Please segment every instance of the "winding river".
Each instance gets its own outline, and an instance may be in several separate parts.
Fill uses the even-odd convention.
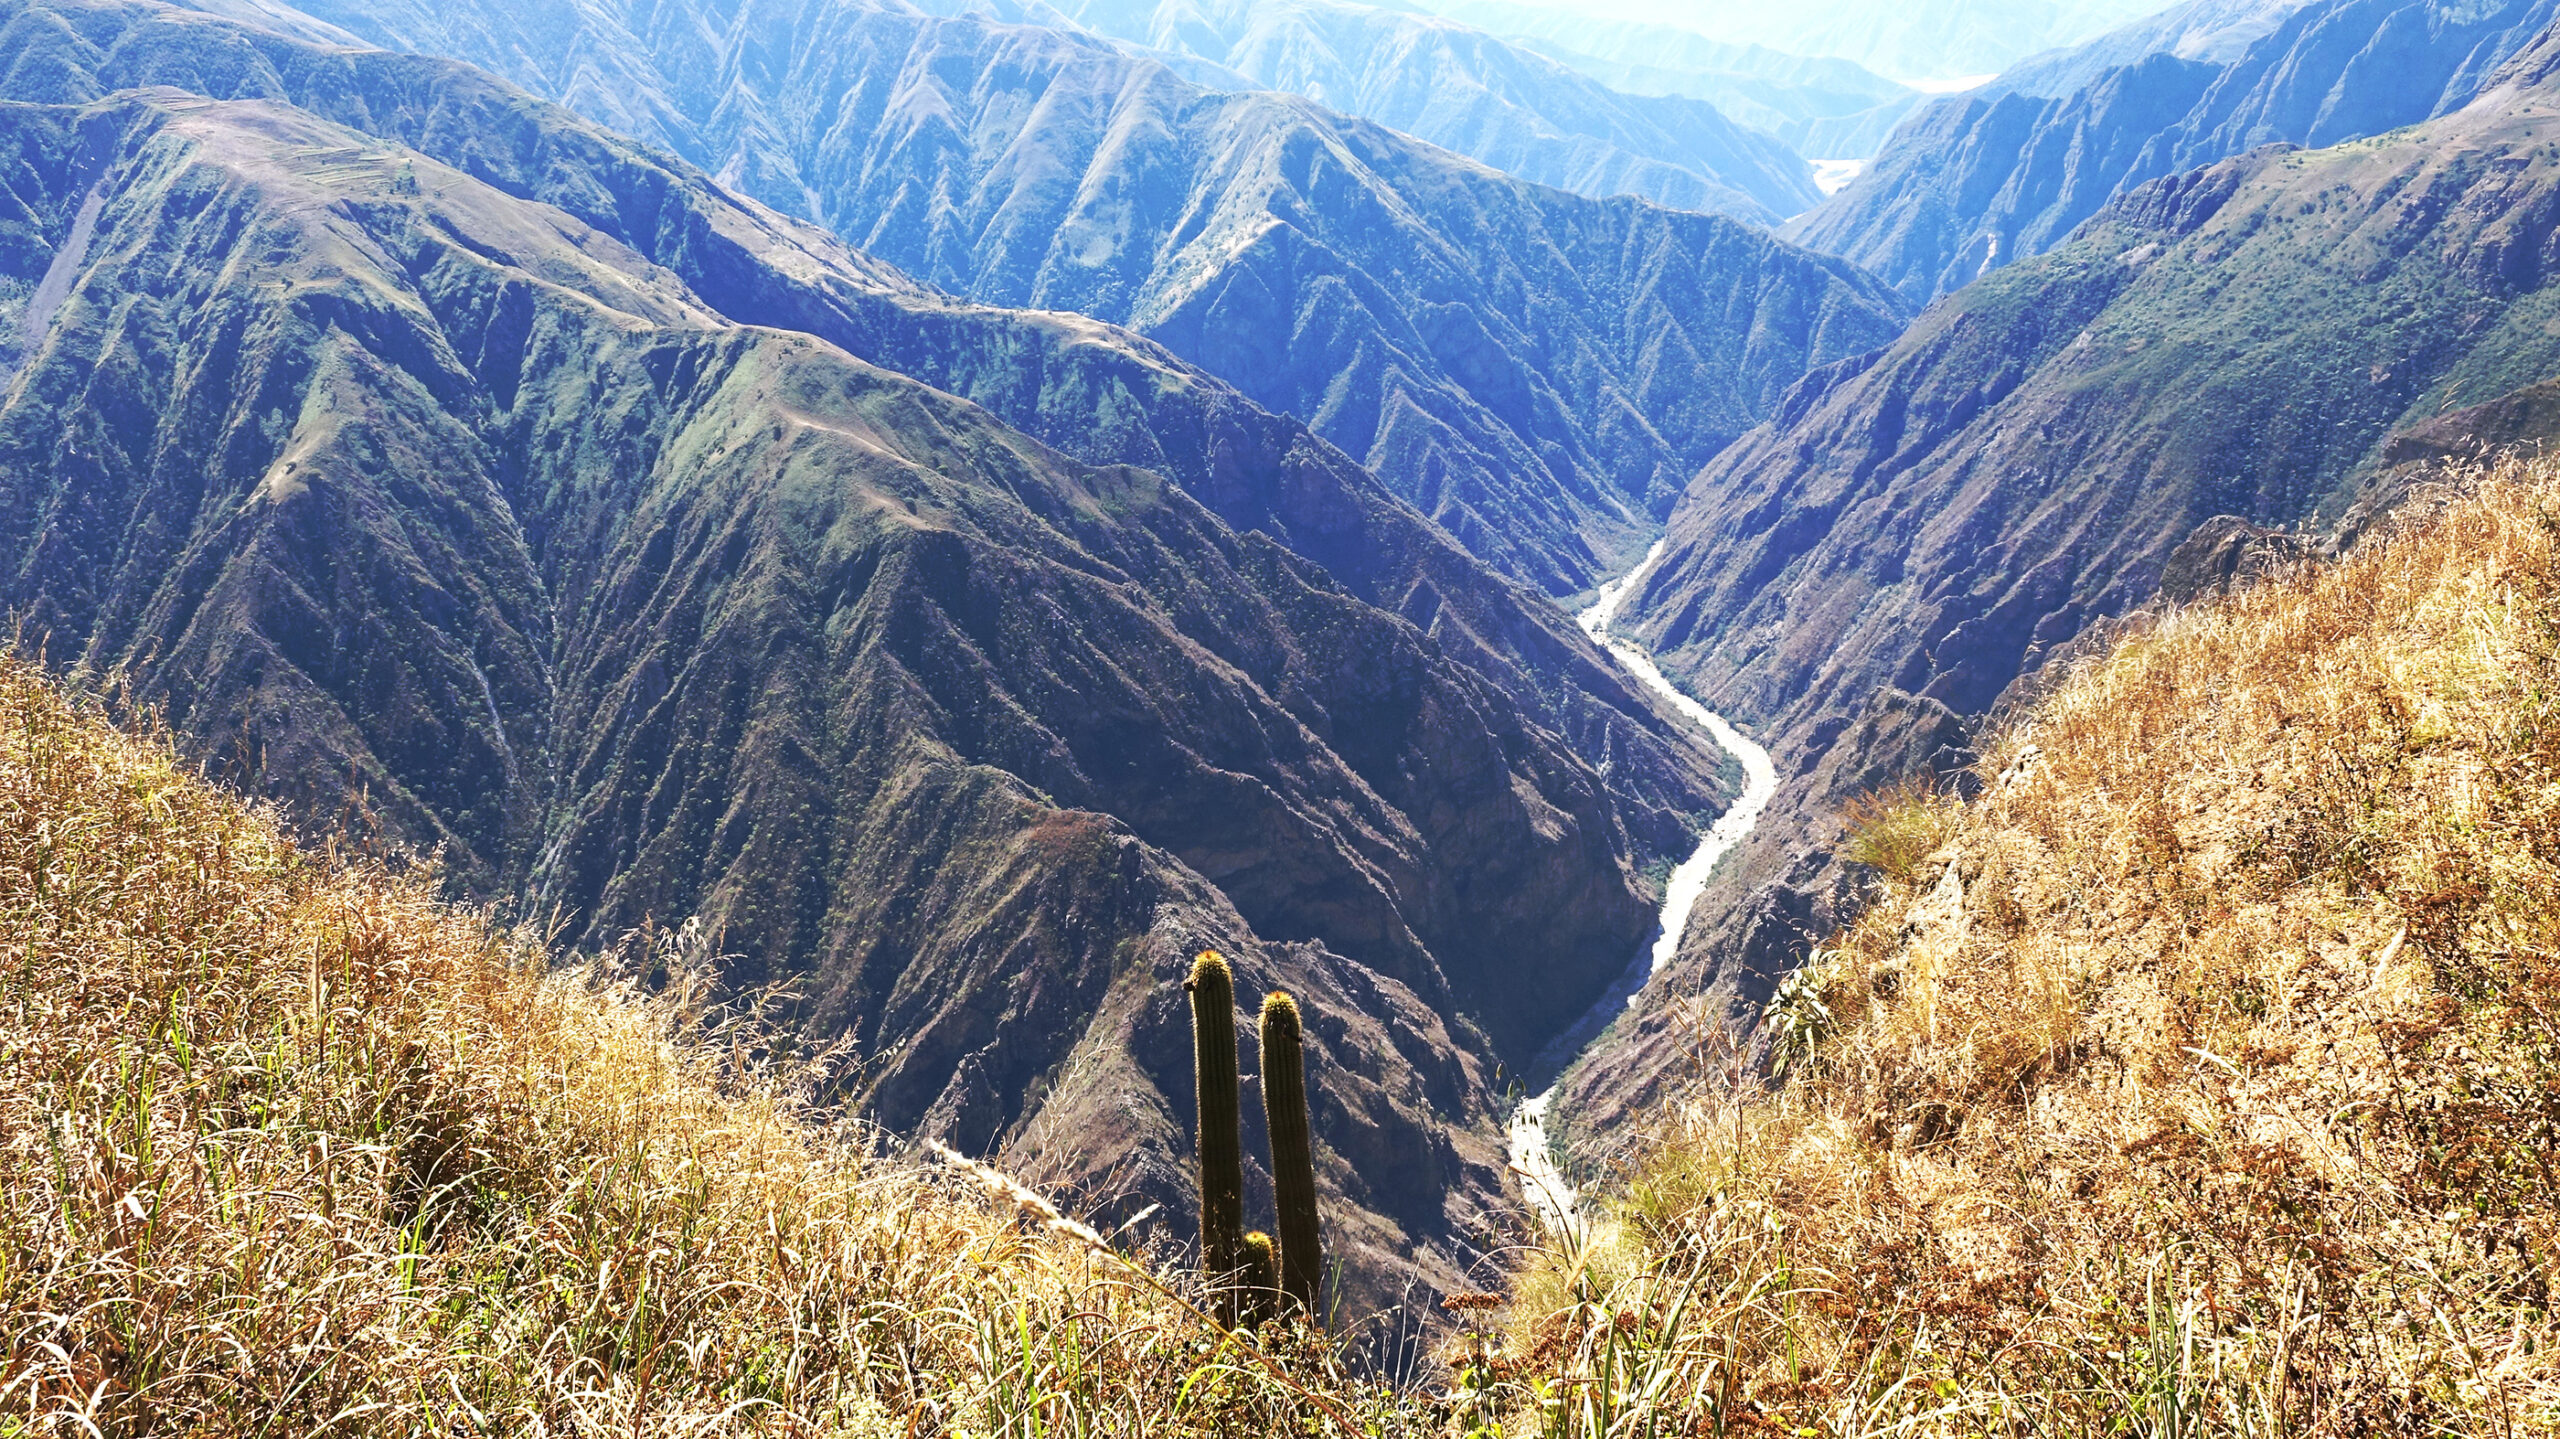
[[[1532,1072],[1555,1076],[1637,1000],[1648,981],[1675,957],[1690,917],[1717,862],[1752,831],[1776,790],[1777,776],[1769,754],[1722,718],[1674,687],[1644,652],[1608,632],[1620,607],[1659,563],[1667,541],[1657,541],[1638,566],[1600,588],[1594,602],[1577,617],[1582,629],[1639,682],[1667,700],[1679,714],[1705,730],[1746,769],[1743,795],[1708,830],[1693,853],[1668,878],[1656,936],[1601,999],[1537,1057]],[[1510,1123],[1510,1159],[1532,1211],[1549,1233],[1565,1232],[1578,1220],[1580,1197],[1557,1165],[1545,1124],[1557,1091],[1553,1084],[1517,1107]]]

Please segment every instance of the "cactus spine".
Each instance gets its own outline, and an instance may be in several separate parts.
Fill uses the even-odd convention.
[[[1317,1318],[1322,1259],[1300,1013],[1291,995],[1275,990],[1266,996],[1260,1015],[1262,1085],[1272,1156],[1279,1248],[1280,1289],[1311,1323]]]
[[[1233,1326],[1238,1318],[1234,1283],[1245,1263],[1242,1215],[1243,1192],[1238,1061],[1233,981],[1228,964],[1214,951],[1204,951],[1197,957],[1188,984],[1194,1024],[1202,1262],[1220,1322]]]
[[[1243,1322],[1248,1327],[1257,1327],[1277,1315],[1280,1305],[1278,1258],[1275,1245],[1270,1235],[1259,1230],[1246,1233],[1243,1240],[1245,1293],[1241,1308]]]

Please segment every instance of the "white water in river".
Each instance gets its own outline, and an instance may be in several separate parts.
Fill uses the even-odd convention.
[[[1669,876],[1656,937],[1592,1009],[1540,1053],[1533,1072],[1555,1074],[1635,1002],[1648,981],[1676,956],[1691,914],[1717,862],[1751,832],[1776,789],[1777,777],[1770,755],[1719,716],[1675,688],[1642,650],[1608,632],[1619,608],[1662,558],[1666,542],[1659,540],[1633,570],[1600,588],[1594,603],[1577,617],[1581,627],[1639,682],[1667,700],[1679,714],[1703,728],[1746,769],[1745,791],[1702,838],[1697,849]],[[1511,1165],[1534,1214],[1551,1234],[1566,1231],[1578,1216],[1579,1195],[1556,1165],[1545,1122],[1557,1090],[1551,1085],[1516,1109],[1510,1125]]]

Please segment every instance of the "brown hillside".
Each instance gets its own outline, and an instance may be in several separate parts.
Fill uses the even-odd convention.
[[[2560,1432],[2560,1328],[2551,1311],[2560,1222],[2560,464],[2474,475],[2471,493],[2339,563],[2169,617],[2078,672],[1986,751],[1977,803],[1913,794],[1872,807],[1853,845],[1883,876],[1877,902],[1771,1004],[1764,1034],[1785,1078],[1744,1098],[1702,1100],[1667,1120],[1610,1221],[1526,1285],[1511,1349],[1484,1357],[1472,1377],[1488,1414],[1519,1404],[1518,1372],[1560,1373],[1599,1433],[1604,1394],[1625,1423],[1773,1424],[1791,1433],[2514,1434]]]

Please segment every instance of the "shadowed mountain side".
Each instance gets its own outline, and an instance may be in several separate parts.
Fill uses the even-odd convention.
[[[612,236],[412,153],[269,102],[217,103],[164,91],[82,108],[7,106],[1,258],[31,344],[0,407],[0,462],[16,475],[0,525],[5,597],[60,660],[121,667],[215,766],[324,819],[353,796],[389,835],[441,846],[455,879],[601,940],[647,919],[699,914],[722,935],[738,983],[800,976],[814,1035],[850,1034],[866,1061],[854,1097],[884,1119],[1003,1144],[1028,1132],[1075,1055],[1172,1072],[1135,1029],[1096,1030],[1115,986],[1156,987],[1197,943],[1234,947],[1277,982],[1379,999],[1370,1018],[1336,1013],[1313,1028],[1347,1045],[1394,1014],[1435,1016],[1377,1053],[1350,1054],[1326,1143],[1443,1155],[1447,1162],[1346,1188],[1383,1252],[1423,1245],[1435,1283],[1498,1182],[1486,1066],[1601,990],[1650,921],[1607,796],[1589,770],[1482,678],[1265,537],[1237,534],[1153,472],[1081,466],[958,401],[800,334],[734,325]],[[1122,1086],[1115,1101],[1153,1151],[1103,1156],[1157,1185],[1178,1169],[1183,1110],[1155,1089]]]
[[[807,226],[735,198],[698,175],[463,65],[385,52],[312,47],[146,3],[57,4],[10,6],[0,51],[10,61],[0,91],[21,99],[76,103],[131,85],[169,84],[226,98],[273,97],[434,156],[511,195],[555,205],[670,270],[727,319],[812,332],[863,358],[982,403],[1009,424],[1089,462],[1139,464],[1174,477],[1236,530],[1261,530],[1321,565],[1360,598],[1414,620],[1449,654],[1487,674],[1536,721],[1600,764],[1644,858],[1685,849],[1698,816],[1720,800],[1704,780],[1719,763],[1550,606],[1493,575],[1336,449],[1132,333],[1070,314],[1009,311],[948,299]]]
[[[558,13],[479,0],[426,4],[315,0],[315,12],[380,44],[471,60],[706,165],[728,182],[946,290],[988,303],[1078,311],[1140,330],[1271,410],[1300,416],[1484,560],[1550,595],[1575,594],[1622,566],[1698,465],[1762,417],[1807,369],[1885,343],[1906,318],[1899,300],[1852,268],[1785,245],[1742,223],[1620,199],[1597,201],[1528,184],[1292,95],[1212,93],[1082,35],[819,0],[770,0],[733,24],[678,4]],[[606,105],[591,86],[604,73],[628,77]],[[649,119],[668,106],[691,118],[681,125]]]
[[[1829,201],[1785,227],[1788,237],[1863,265],[1919,304],[1959,288],[1999,266],[2051,250],[2115,196],[2148,181],[2202,166],[2273,141],[2323,147],[2446,114],[2469,102],[2501,62],[2535,37],[2557,12],[2551,0],[2503,0],[2477,5],[2430,0],[2320,0],[2277,16],[2249,15],[2264,31],[2235,55],[2152,52],[2102,70],[2060,96],[2030,88],[2075,71],[2067,54],[2026,66],[2019,82],[1933,103],[1905,122],[1872,165]],[[2191,38],[2185,30],[2133,29],[2162,43]],[[2109,39],[2089,48],[2115,54]]]
[[[1805,161],[1772,136],[1737,125],[1710,103],[1686,97],[1622,93],[1552,60],[1461,23],[1414,11],[1334,0],[1068,0],[1026,7],[1006,16],[1038,22],[1041,13],[1059,14],[1091,30],[1165,55],[1203,59],[1263,88],[1303,95],[1341,112],[1366,118],[1530,181],[1596,197],[1630,193],[1678,209],[1712,211],[1767,225],[1811,207],[1820,197]]]

